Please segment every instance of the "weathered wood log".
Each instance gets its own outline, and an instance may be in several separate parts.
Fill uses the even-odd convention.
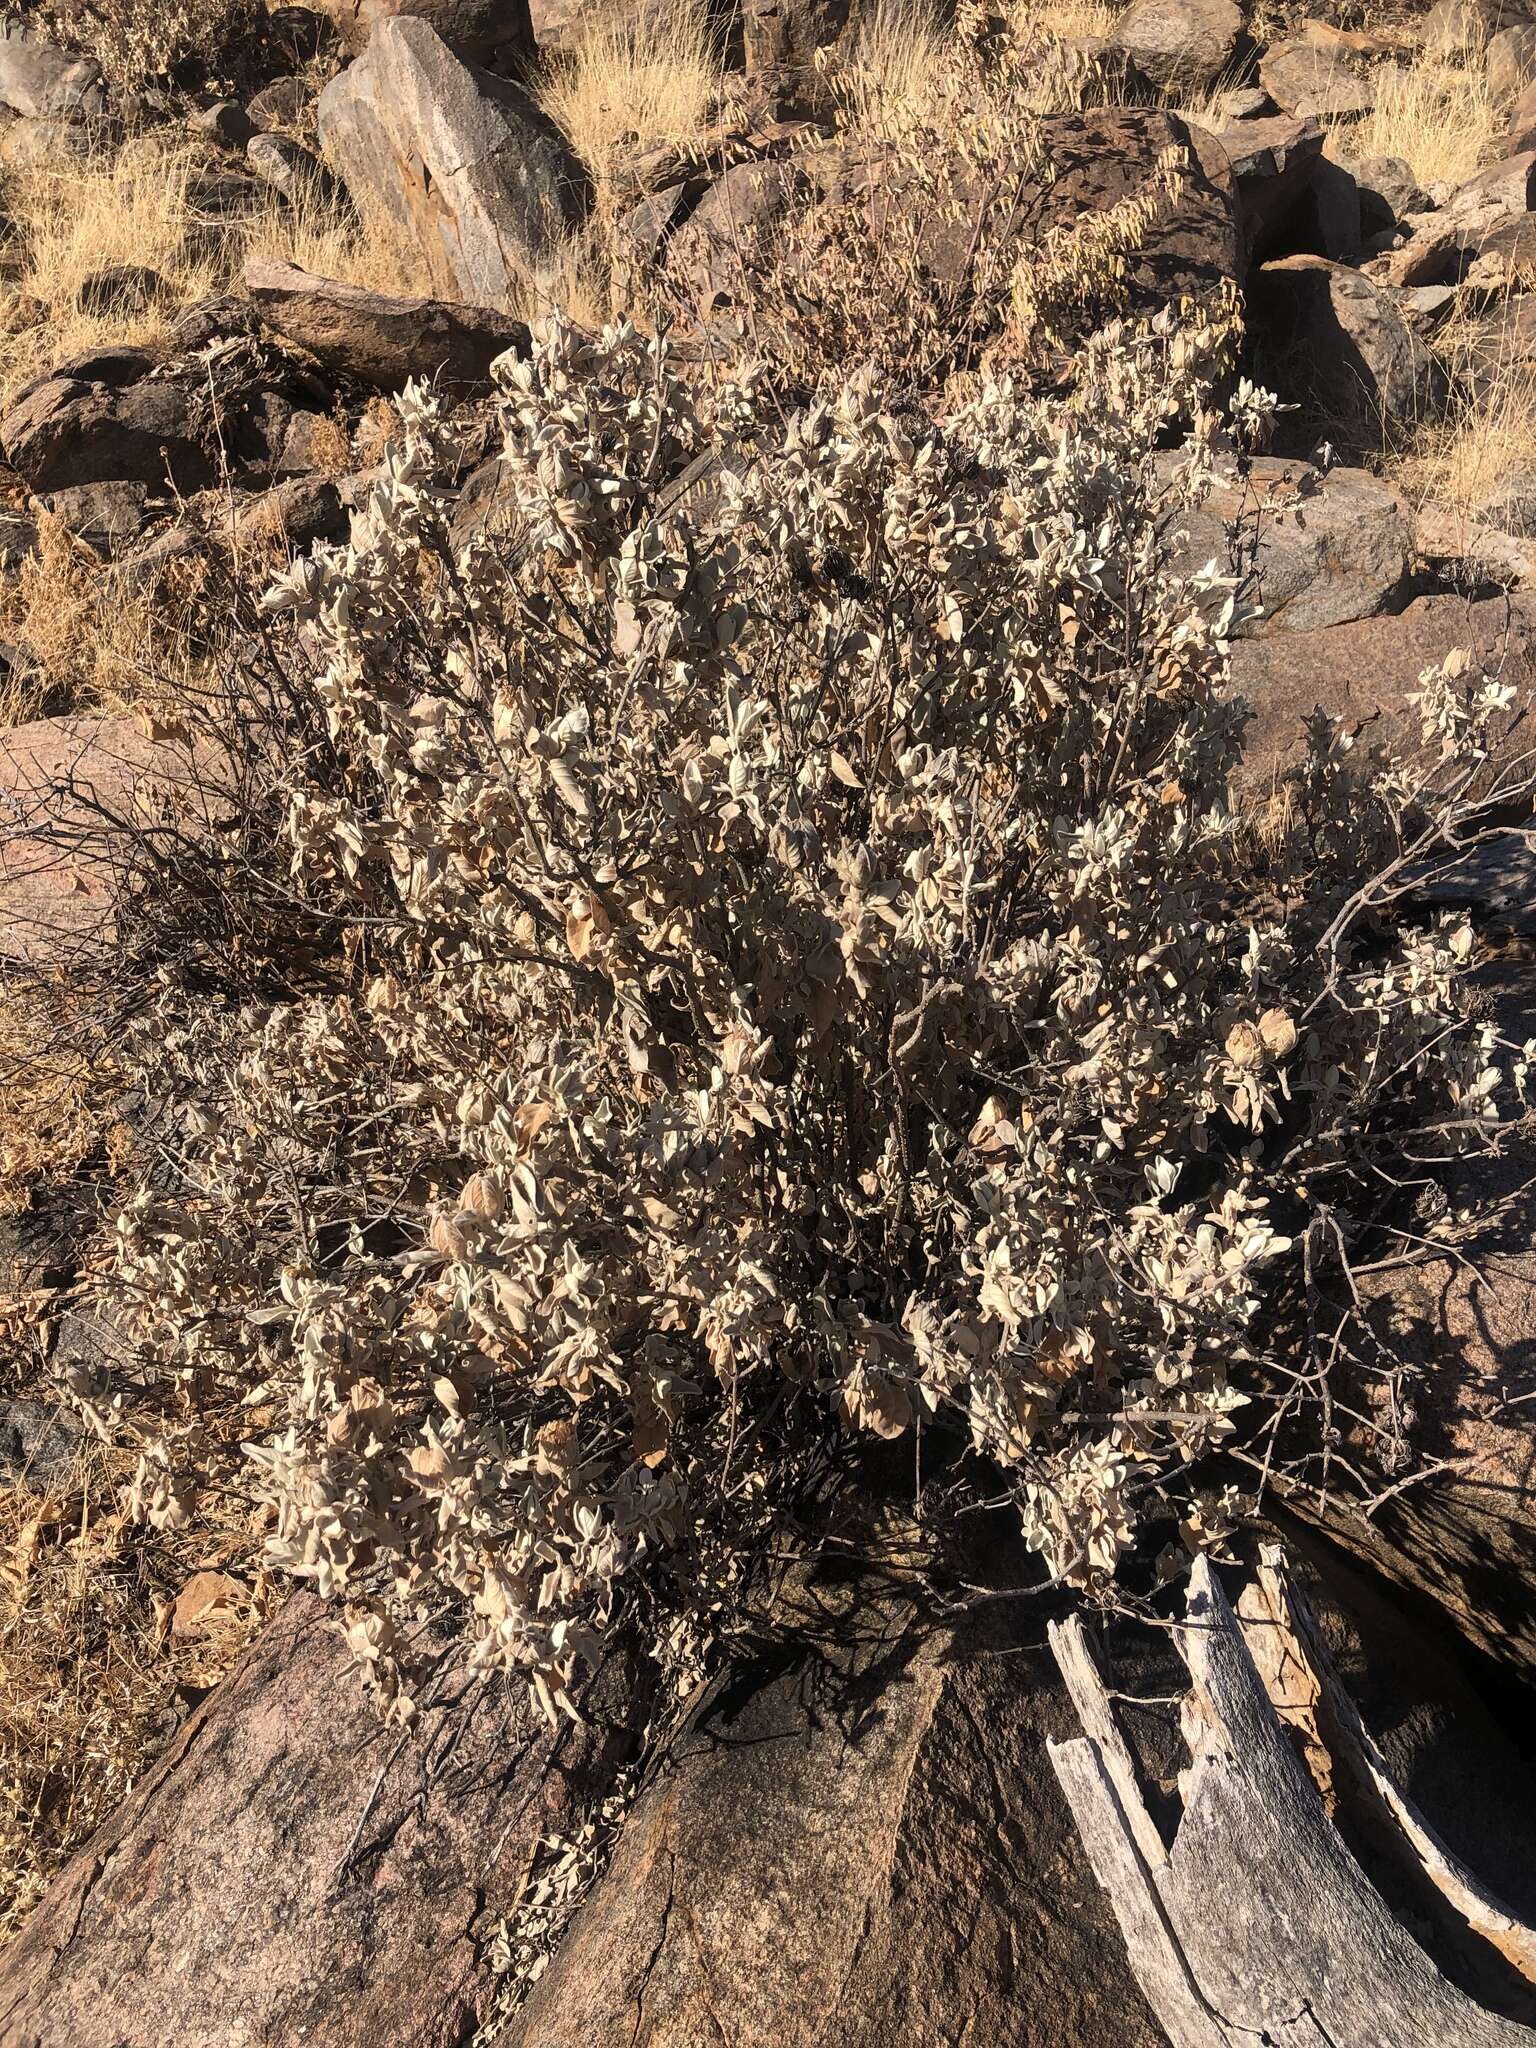
[[[492,1985],[485,1954],[500,1913],[515,1896],[541,1833],[585,1802],[596,1738],[568,1728],[556,1737],[531,1716],[522,1686],[464,1689],[462,1678],[446,1678],[410,1735],[384,1727],[366,1700],[334,1623],[316,1599],[294,1598],[221,1687],[196,1711],[163,1759],[51,1888],[0,1970],[0,2043],[5,2048],[351,2048],[451,2048],[464,2040]]]
[[[1446,1977],[1386,1904],[1327,1810],[1315,1774],[1324,1766],[1355,1784],[1462,1925],[1518,1964],[1530,1955],[1531,1932],[1451,1857],[1397,1787],[1327,1669],[1320,1642],[1292,1605],[1273,1556],[1243,1629],[1206,1560],[1195,1566],[1185,1622],[1175,1635],[1193,1684],[1181,1718],[1192,1762],[1181,1776],[1183,1815],[1167,1843],[1148,1809],[1139,1776],[1081,1621],[1059,1624],[1051,1638],[1084,1732],[1051,1751],[1095,1874],[1113,1902],[1139,1982],[1175,2048],[1233,2048],[1259,2040],[1289,2048],[1532,2048],[1536,2030],[1481,2004]],[[1310,1772],[1260,1676],[1250,1641],[1262,1639],[1276,1686],[1315,1761]]]

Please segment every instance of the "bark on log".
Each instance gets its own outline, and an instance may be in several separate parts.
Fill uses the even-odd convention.
[[[409,1737],[382,1726],[365,1699],[335,1625],[316,1599],[294,1598],[112,1819],[53,1885],[0,1972],[0,2048],[359,2048],[451,2048],[462,2041],[490,1990],[483,1949],[528,1866],[538,1836],[586,1800],[594,1739],[570,1729],[555,1737],[529,1714],[523,1687],[479,1688],[467,1701],[451,1676]]]
[[[1113,1901],[1138,1980],[1175,2048],[1234,2048],[1260,2040],[1290,2048],[1533,2048],[1536,2029],[1485,2007],[1447,1978],[1386,1904],[1327,1810],[1318,1784],[1346,1780],[1466,1933],[1481,1938],[1523,1974],[1533,1952],[1532,1933],[1453,1858],[1399,1790],[1328,1668],[1321,1645],[1271,1553],[1242,1626],[1205,1560],[1195,1567],[1185,1625],[1175,1633],[1193,1684],[1182,1719],[1192,1762],[1181,1778],[1183,1815],[1167,1844],[1147,1809],[1136,1769],[1081,1622],[1053,1628],[1053,1646],[1085,1732],[1051,1751],[1095,1874]],[[1278,1711],[1259,1671],[1262,1662],[1283,1705]],[[1301,1739],[1287,1736],[1282,1709]]]

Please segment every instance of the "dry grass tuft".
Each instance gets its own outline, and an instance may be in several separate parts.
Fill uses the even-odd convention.
[[[1016,34],[1032,27],[1058,38],[1077,37],[1085,38],[1108,37],[1124,11],[1124,7],[1109,0],[1024,0],[1011,11]]]
[[[1406,160],[1422,184],[1458,184],[1470,177],[1484,160],[1493,139],[1504,123],[1483,68],[1462,69],[1417,56],[1410,61],[1383,63],[1374,76],[1375,101],[1371,112],[1358,122],[1332,123],[1333,147],[1346,166],[1378,154]]]
[[[537,100],[602,186],[622,156],[662,143],[686,143],[703,134],[722,87],[723,71],[719,45],[701,0],[658,0],[625,13],[605,12],[582,27],[568,50],[553,55],[537,87]]]
[[[240,239],[238,253],[241,264],[249,258],[287,262],[314,273],[365,289],[406,296],[430,295],[431,289],[419,254],[389,220],[380,217],[361,222],[347,207],[328,203],[313,189],[296,204],[274,203],[248,223]]]
[[[941,107],[943,87],[941,70],[946,37],[936,7],[923,0],[878,0],[875,8],[861,18],[852,44],[832,83],[844,126],[851,134],[881,138],[910,134],[914,129],[932,124]]]
[[[2,196],[24,252],[17,286],[42,308],[34,324],[0,338],[0,398],[56,362],[109,343],[153,343],[167,332],[167,308],[222,290],[230,273],[230,257],[215,232],[198,233],[192,192],[202,159],[193,145],[156,138],[138,139],[88,160],[39,164],[9,176]],[[80,310],[80,288],[91,275],[117,265],[147,266],[166,280],[165,306],[145,308],[121,300],[96,311]]]
[[[63,692],[79,705],[114,709],[131,708],[158,694],[187,688],[204,672],[213,651],[202,596],[203,567],[194,556],[170,563],[155,583],[136,588],[103,571],[100,562],[58,523],[45,515],[38,520],[38,547],[0,594],[0,635],[28,649],[34,664],[20,683],[9,724],[37,714],[38,701],[26,702],[29,690],[55,698]]]
[[[1462,399],[1438,417],[1425,421],[1392,471],[1393,481],[1418,503],[1438,502],[1469,515],[1481,511],[1516,475],[1536,476],[1536,362],[1512,342],[1506,355],[1496,344],[1490,352],[1482,330],[1453,320],[1435,337],[1434,346],[1451,373],[1452,389],[1466,385],[1474,341],[1479,344],[1475,395]]]

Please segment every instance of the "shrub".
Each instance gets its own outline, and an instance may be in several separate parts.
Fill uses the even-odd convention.
[[[89,48],[115,83],[135,89],[172,80],[185,84],[225,77],[262,33],[265,13],[258,0],[76,0],[71,4],[44,9],[51,27],[74,43]]]
[[[1085,343],[1069,394],[998,376],[893,414],[868,370],[787,413],[763,370],[688,382],[664,338],[551,324],[529,361],[503,363],[505,467],[520,519],[514,543],[454,537],[449,438],[430,393],[406,392],[402,434],[347,546],[296,563],[270,595],[272,668],[255,645],[195,749],[238,790],[201,835],[150,834],[128,945],[146,959],[120,1055],[144,1098],[172,1105],[161,1158],[117,1214],[109,1297],[161,1413],[131,1503],[163,1527],[194,1513],[199,1483],[243,1484],[198,1442],[198,1407],[226,1395],[247,1404],[274,1565],[346,1603],[352,1644],[398,1712],[409,1712],[408,1617],[449,1599],[470,1615],[478,1666],[523,1674],[550,1714],[577,1711],[580,1673],[623,1619],[682,1689],[745,1621],[752,1582],[784,1556],[796,1507],[863,1435],[921,1446],[948,1476],[922,1503],[1003,1497],[1055,1582],[1106,1595],[1139,1534],[1178,1519],[1191,1542],[1219,1542],[1240,1505],[1218,1447],[1245,1442],[1254,1465],[1322,1457],[1326,1371],[1280,1348],[1385,1196],[1426,1178],[1419,1159],[1498,1135],[1498,1041],[1460,994],[1466,931],[1381,917],[1408,872],[1511,782],[1488,753],[1508,692],[1453,662],[1423,682],[1426,766],[1399,772],[1318,716],[1305,771],[1260,869],[1229,796],[1246,714],[1226,690],[1226,642],[1244,606],[1240,574],[1176,567],[1177,518],[1265,420],[1269,401],[1239,385],[1228,433],[1209,404],[1228,330],[1168,313]],[[101,1428],[117,1427],[130,1385],[74,1385]],[[1176,422],[1194,423],[1184,462],[1157,459]]]

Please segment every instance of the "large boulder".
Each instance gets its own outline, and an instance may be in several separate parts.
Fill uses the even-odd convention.
[[[1427,415],[1444,388],[1444,371],[1389,298],[1357,270],[1322,258],[1300,255],[1265,264],[1251,277],[1249,291],[1253,321],[1290,387],[1281,396],[1315,401],[1351,440],[1369,444],[1399,437]]]
[[[1311,195],[1325,144],[1322,127],[1314,118],[1284,115],[1235,121],[1214,132],[1236,175],[1245,243],[1250,260],[1263,260]]]
[[[1243,12],[1234,0],[1135,0],[1113,29],[1110,40],[1145,80],[1164,93],[1194,97],[1205,94],[1230,67],[1244,32]]]
[[[247,160],[258,177],[283,200],[298,208],[334,209],[345,206],[345,197],[333,173],[308,149],[288,136],[266,133],[253,135],[247,146]]]
[[[0,733],[0,959],[42,963],[62,957],[81,941],[110,933],[118,899],[120,845],[102,815],[132,816],[141,790],[158,771],[173,772],[131,716],[115,714],[42,718]]]
[[[1413,545],[1409,523],[1396,493],[1363,469],[1339,467],[1322,477],[1306,463],[1259,456],[1250,463],[1246,477],[1218,486],[1197,511],[1181,513],[1175,525],[1188,536],[1181,553],[1189,567],[1230,560],[1230,536],[1237,535],[1238,567],[1253,574],[1251,597],[1260,614],[1244,630],[1247,635],[1307,632],[1373,616],[1398,606],[1406,593]]]
[[[578,1827],[593,1788],[603,1786],[625,1701],[610,1684],[590,1731],[541,1727],[522,1688],[475,1687],[450,1663],[410,1738],[384,1725],[366,1697],[333,1617],[310,1595],[295,1597],[51,1889],[8,1954],[0,2000],[0,2048],[273,2048],[452,2047],[467,2040],[495,1992],[492,1942],[547,1829]]]
[[[767,245],[778,226],[793,210],[806,208],[815,190],[811,181],[796,165],[769,161],[736,164],[711,185],[667,245],[667,271],[701,312],[708,313],[722,303],[739,303],[749,296],[753,260]],[[632,216],[625,223],[626,247],[632,256],[642,255],[642,230]],[[670,195],[666,191],[640,204],[659,219],[667,206]]]
[[[1423,19],[1419,32],[1424,49],[1442,58],[1479,57],[1494,39],[1510,27],[1525,24],[1532,20],[1532,9],[1527,0],[1437,0]]]
[[[1524,151],[1486,166],[1454,191],[1447,202],[1447,212],[1456,216],[1479,214],[1523,214],[1529,212],[1536,201],[1536,151]]]
[[[849,29],[859,12],[859,0],[741,0],[741,21],[744,56],[748,72],[759,76],[811,65],[818,50],[835,44]]]
[[[1411,749],[1419,738],[1407,704],[1424,670],[1462,648],[1514,685],[1520,706],[1536,705],[1536,601],[1518,594],[1470,602],[1452,594],[1418,598],[1399,613],[1305,631],[1274,633],[1238,642],[1232,656],[1232,685],[1256,710],[1243,766],[1245,778],[1264,786],[1301,755],[1303,721],[1319,704],[1350,725],[1372,720],[1378,737]]]
[[[1163,2039],[1127,1970],[1121,1941],[1105,1900],[1085,1877],[1079,1844],[1047,1761],[1046,1740],[1072,1731],[1070,1712],[1047,1658],[1011,1630],[969,1641],[916,1626],[896,1602],[857,1604],[835,1585],[823,1596],[846,1632],[840,1646],[737,1675],[703,1710],[627,1821],[613,1862],[520,2016],[501,2039],[509,2048],[916,2048],[965,2043],[1002,2048],[1157,2048]]]
[[[524,323],[492,309],[382,294],[310,273],[282,261],[255,261],[248,266],[245,281],[250,298],[268,327],[313,355],[330,371],[382,390],[395,391],[411,378],[433,380],[456,397],[490,389],[492,361],[509,350],[527,351],[530,337]]]
[[[379,25],[407,15],[423,21],[457,54],[481,64],[512,64],[531,57],[534,50],[534,33],[527,0],[315,0],[335,26],[345,49],[354,55],[363,52]]]
[[[273,345],[242,343],[156,362],[144,349],[110,347],[66,362],[21,391],[0,423],[0,451],[34,492],[52,493],[89,485],[125,482],[192,493],[231,473],[272,468],[296,401],[320,394],[319,379]]]
[[[0,422],[0,446],[7,460],[35,491],[46,493],[119,480],[194,491],[211,483],[216,473],[215,449],[200,431],[187,391],[179,383],[145,378],[119,389],[85,375],[54,374],[25,389]]]
[[[1313,115],[1323,119],[1347,118],[1368,113],[1375,101],[1374,72],[1380,57],[1367,40],[1318,35],[1314,23],[1300,34],[1270,46],[1259,62],[1259,76],[1264,88],[1279,109],[1298,116]]]
[[[107,110],[101,67],[93,60],[63,53],[17,18],[0,19],[0,105],[18,115],[46,121],[82,122],[98,118]]]
[[[436,289],[448,297],[491,306],[504,305],[517,293],[527,267],[545,258],[584,215],[591,197],[588,179],[561,136],[524,90],[457,57],[425,21],[404,17],[379,23],[363,56],[328,85],[318,105],[318,129],[326,153],[365,219],[380,220],[414,244]]]
[[[1041,174],[1023,182],[1009,223],[1021,254],[1085,217],[1154,192],[1160,166],[1170,152],[1183,158],[1185,176],[1178,200],[1169,205],[1161,195],[1138,248],[1127,259],[1126,282],[1132,302],[1143,311],[1181,297],[1207,298],[1243,274],[1243,244],[1237,180],[1227,153],[1211,135],[1158,108],[1098,108],[1040,119]],[[836,149],[802,154],[785,164],[738,165],[716,184],[660,249],[669,274],[693,305],[750,300],[755,266],[789,207],[805,202],[813,209],[803,236],[807,273],[816,273],[818,238],[845,232],[849,213],[862,222],[871,252],[885,246],[894,227],[916,238],[921,266],[936,283],[952,288],[970,274],[979,209],[997,198],[957,162],[942,205],[934,206],[892,156],[858,157]],[[656,195],[670,209],[675,195]]]
[[[1488,44],[1485,61],[1489,93],[1499,102],[1516,101],[1536,77],[1536,26],[1523,23],[1499,31]]]

